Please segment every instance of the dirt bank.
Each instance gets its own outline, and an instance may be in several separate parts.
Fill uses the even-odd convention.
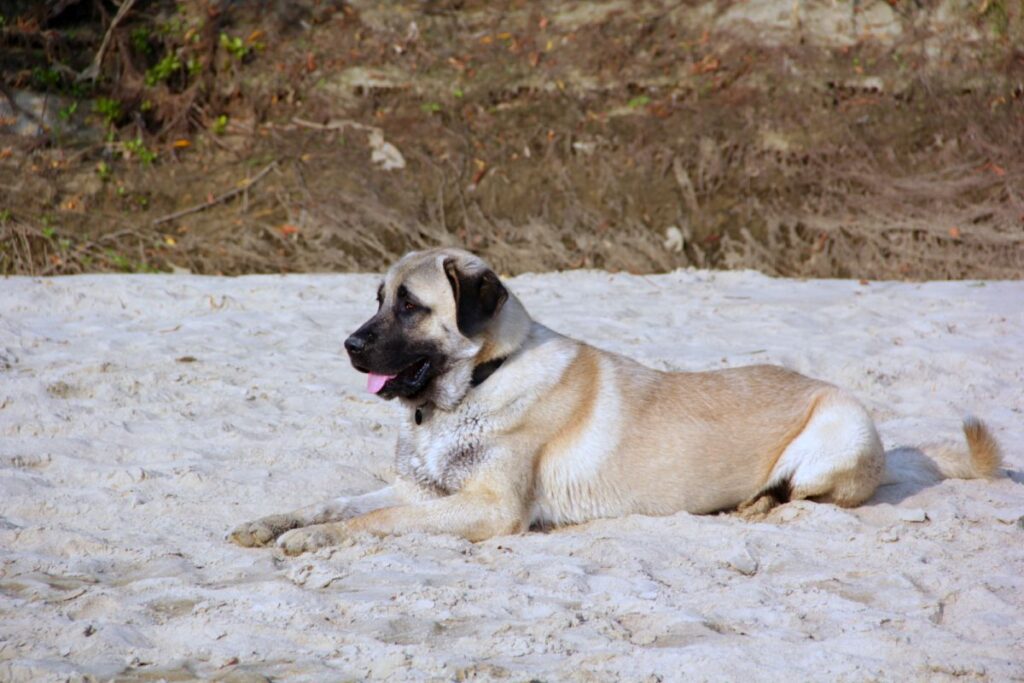
[[[49,89],[57,115],[43,136],[19,137],[9,125],[0,146],[0,271],[20,273],[185,269],[200,273],[377,270],[409,248],[452,241],[482,252],[507,272],[582,267],[652,273],[682,266],[759,269],[770,274],[878,278],[1016,278],[1024,270],[1024,17],[1013,3],[820,2],[693,0],[685,2],[505,3],[464,2],[234,3],[230,5],[137,3],[116,26],[102,69],[112,75],[85,94],[71,74],[88,69],[96,51],[58,42],[49,47],[50,85],[42,89],[32,29],[90,27],[73,35],[84,45],[96,46],[115,18],[81,4],[75,15],[37,16],[34,25],[7,20],[3,39],[22,48],[3,57],[8,92]],[[211,207],[170,220],[157,220],[209,202]]]

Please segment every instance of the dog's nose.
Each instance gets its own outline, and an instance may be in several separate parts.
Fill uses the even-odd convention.
[[[363,352],[366,348],[370,340],[367,336],[353,334],[344,341],[344,346],[348,353],[353,355],[357,355]]]

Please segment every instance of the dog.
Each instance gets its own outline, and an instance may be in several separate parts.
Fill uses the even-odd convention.
[[[384,399],[396,399],[407,408],[398,429],[395,483],[365,495],[343,498],[242,524],[228,535],[242,547],[276,543],[289,556],[333,545],[354,534],[447,533],[478,541],[539,526],[552,527],[632,514],[666,515],[683,511],[698,514],[734,511],[747,518],[760,518],[785,501],[807,499],[848,507],[868,501],[880,484],[900,474],[886,465],[886,455],[871,417],[860,402],[842,389],[777,366],[761,365],[705,372],[662,372],[559,334],[531,319],[523,305],[481,258],[458,249],[434,249],[407,254],[389,269],[377,293],[378,311],[344,342],[353,367],[367,376],[367,390]],[[968,449],[939,448],[927,454],[934,479],[997,477],[1001,462],[999,446],[983,423],[970,417],[963,424]]]

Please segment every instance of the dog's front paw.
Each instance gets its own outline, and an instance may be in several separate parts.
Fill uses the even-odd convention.
[[[244,547],[254,547],[266,545],[285,532],[300,526],[303,522],[292,515],[284,514],[272,515],[239,525],[229,533],[228,538],[235,543]]]
[[[311,552],[322,548],[339,544],[344,537],[337,524],[321,524],[303,528],[294,529],[285,533],[278,538],[277,545],[288,555],[297,555],[307,552]]]

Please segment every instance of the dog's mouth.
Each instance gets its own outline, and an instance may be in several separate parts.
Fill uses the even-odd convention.
[[[367,380],[367,390],[384,398],[392,398],[396,396],[413,397],[425,388],[432,377],[433,365],[429,357],[424,356],[416,360],[395,374],[376,373],[359,367],[355,368],[368,373]]]

